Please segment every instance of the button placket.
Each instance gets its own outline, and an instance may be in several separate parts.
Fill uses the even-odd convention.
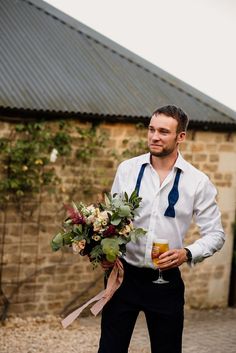
[[[160,189],[159,191],[157,192],[153,203],[151,215],[150,219],[150,223],[148,233],[147,241],[146,245],[145,258],[145,264],[150,266],[151,265],[152,267],[151,253],[152,249],[152,245],[156,230],[157,219],[158,217],[158,210]]]

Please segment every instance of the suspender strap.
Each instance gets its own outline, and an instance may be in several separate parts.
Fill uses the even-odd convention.
[[[175,218],[175,211],[174,207],[177,202],[179,198],[179,194],[178,187],[181,171],[178,167],[177,170],[173,186],[168,196],[168,200],[169,204],[164,214],[164,216]]]
[[[144,163],[144,165],[143,163],[140,169],[136,183],[135,189],[138,197],[139,193],[141,182],[144,172],[145,169],[148,163]]]

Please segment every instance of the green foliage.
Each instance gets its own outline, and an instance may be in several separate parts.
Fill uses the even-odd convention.
[[[53,140],[54,146],[57,150],[60,156],[69,156],[71,152],[71,145],[72,141],[70,133],[70,125],[64,121],[60,121],[58,130],[54,136],[53,135]]]
[[[90,127],[90,128],[83,129],[81,128],[77,128],[77,131],[79,134],[80,147],[78,148],[76,153],[76,157],[84,162],[89,162],[93,156],[97,153],[99,148],[101,148],[105,147],[105,142],[107,139],[107,135],[104,131],[100,131],[94,127]]]
[[[70,154],[70,142],[71,140],[64,123],[60,122],[54,132],[48,124],[41,122],[17,124],[9,137],[0,139],[0,160],[1,164],[0,197],[0,202],[2,205],[5,201],[14,200],[18,200],[23,197],[31,195],[40,191],[41,187],[56,183],[58,178],[56,177],[54,169],[50,160],[50,155],[53,149],[57,150],[59,155],[63,156]]]
[[[119,154],[114,150],[112,151],[111,155],[120,162],[121,161],[125,159],[128,159],[139,155],[148,152],[147,140],[146,136],[147,132],[146,127],[142,124],[141,123],[136,125],[137,137],[126,139],[125,138],[122,142],[124,147],[123,153]]]
[[[122,143],[128,147],[123,151],[122,156],[121,154],[122,159],[126,159],[134,157],[144,153],[147,153],[148,151],[147,143],[146,139],[142,138],[138,139],[140,140],[134,141],[130,141],[124,140]]]

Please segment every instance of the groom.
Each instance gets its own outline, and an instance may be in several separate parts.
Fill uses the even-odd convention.
[[[185,140],[188,118],[184,111],[175,106],[169,105],[157,109],[153,114],[148,129],[148,141],[149,153],[122,162],[118,168],[112,188],[112,194],[126,192],[130,194],[135,188],[142,198],[140,211],[135,220],[135,226],[148,230],[146,235],[138,239],[136,243],[130,242],[127,246],[126,256],[122,260],[124,268],[124,279],[121,286],[104,308],[102,314],[100,346],[98,353],[127,353],[131,337],[139,312],[143,311],[146,318],[150,339],[152,353],[181,353],[183,324],[184,287],[179,268],[184,262],[188,262],[191,266],[211,256],[223,246],[225,238],[221,223],[220,213],[215,200],[216,190],[207,176],[183,159],[178,149],[179,145]],[[161,285],[152,282],[157,278],[157,272],[152,263],[151,256],[152,243],[155,236],[168,239],[171,248],[160,256],[158,266],[163,272],[163,276],[169,282]],[[200,230],[201,238],[184,248],[183,243],[193,217]]]

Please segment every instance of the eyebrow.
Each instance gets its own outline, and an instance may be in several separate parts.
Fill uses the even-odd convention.
[[[160,130],[163,131],[167,132],[171,132],[171,130],[167,128],[161,127],[160,127],[157,129],[153,126],[151,125],[149,125],[148,128],[151,128],[155,130]]]

